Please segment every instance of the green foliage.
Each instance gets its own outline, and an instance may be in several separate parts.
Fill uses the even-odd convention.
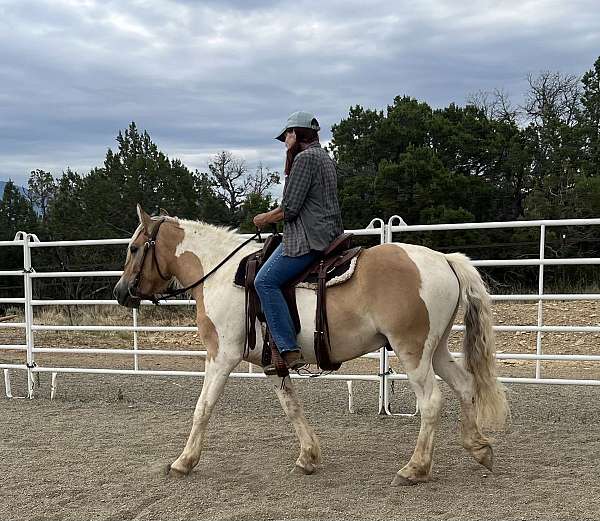
[[[589,71],[585,73],[582,79],[583,91],[581,99],[582,109],[580,116],[580,123],[584,148],[584,153],[585,161],[583,164],[583,169],[587,176],[600,176],[600,56],[595,62],[593,68]]]
[[[75,240],[87,237],[87,230],[81,226],[81,221],[84,214],[84,180],[77,173],[67,168],[67,170],[58,181],[54,191],[54,197],[50,203],[48,208],[49,212],[47,226],[47,232],[52,240]]]
[[[239,210],[238,217],[240,222],[239,229],[240,232],[249,233],[253,233],[256,231],[256,227],[253,222],[253,217],[261,213],[264,213],[272,209],[276,206],[273,201],[271,195],[263,195],[254,192],[249,194]]]
[[[51,203],[56,191],[56,185],[53,177],[50,172],[39,169],[30,172],[27,194],[33,208],[38,210],[40,214],[42,222],[46,223],[48,219],[48,208]]]
[[[5,186],[3,196],[0,202],[0,240],[9,241],[13,240],[18,231],[24,231],[36,234],[39,230],[39,220],[30,202],[19,190],[10,179]],[[23,265],[22,249],[19,245],[0,248],[0,265],[2,270],[15,270],[22,269]],[[0,287],[4,288],[0,295],[8,297],[14,296],[14,286],[22,287],[22,278],[10,277],[0,278]]]
[[[528,219],[596,218],[600,213],[600,131],[600,57],[580,81],[575,77],[549,72],[529,77],[529,89],[522,111],[512,110],[505,94],[496,92],[496,99],[489,105],[475,101],[463,107],[454,104],[435,110],[425,103],[407,96],[398,96],[385,112],[357,106],[350,108],[348,116],[332,128],[331,150],[338,164],[340,205],[346,227],[363,227],[374,217],[388,218],[398,214],[409,224],[496,221]],[[494,230],[411,234],[410,241],[446,250],[462,249],[475,258],[531,257],[539,255],[536,246],[538,240],[523,230],[493,229]],[[570,230],[566,233],[548,230],[546,256],[580,256],[600,244],[600,232],[591,227]],[[590,270],[571,268],[571,275],[561,274],[564,280],[580,277],[598,279]],[[510,283],[522,283],[521,275],[510,273]]]
[[[102,168],[96,168],[84,179],[83,202],[84,217],[91,237],[120,237],[132,232],[138,225],[135,207],[138,202],[149,212],[158,213],[161,207],[167,209],[170,213],[183,218],[197,218],[202,212],[202,203],[215,203],[206,199],[216,199],[215,195],[205,188],[198,172],[193,173],[179,160],[171,160],[159,150],[146,131],[140,133],[133,122],[124,133],[120,132],[117,138],[118,149],[115,153],[109,149]]]
[[[342,177],[339,181],[338,197],[344,225],[346,229],[357,229],[364,228],[375,217],[381,213],[379,207],[375,187],[376,175],[357,175],[353,176]]]
[[[31,203],[18,189],[10,179],[5,186],[3,196],[0,202],[0,240],[12,240],[17,231],[26,231],[30,233],[36,233],[38,230],[39,221]]]

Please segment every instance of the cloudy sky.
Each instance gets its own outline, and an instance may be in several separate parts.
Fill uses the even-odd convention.
[[[244,157],[251,167],[260,161],[274,169],[282,169],[282,147],[273,139],[289,113],[299,109],[315,112],[324,130],[322,140],[330,138],[329,128],[346,115],[351,104],[383,109],[399,94],[409,94],[440,108],[451,102],[463,104],[469,94],[480,90],[505,89],[517,103],[526,89],[526,74],[549,70],[579,75],[591,68],[600,51],[600,11],[596,0],[424,0],[400,1],[336,0],[275,2],[270,0],[204,1],[180,0],[0,0],[0,180],[12,179],[25,185],[29,170],[40,167],[58,175],[68,166],[82,173],[102,163],[107,148],[115,146],[114,136],[133,119],[171,157],[179,157],[190,167],[205,170],[209,156],[224,148]]]

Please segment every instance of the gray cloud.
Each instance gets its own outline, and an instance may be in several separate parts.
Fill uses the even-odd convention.
[[[233,2],[54,0],[9,0],[0,3],[0,180],[10,177],[23,184],[31,168],[46,168],[57,174],[68,166],[83,172],[101,164],[107,147],[114,147],[114,136],[132,120],[148,131],[163,151],[194,168],[205,169],[208,157],[223,148],[244,156],[251,166],[260,161],[278,170],[282,165],[282,148],[272,139],[289,113],[300,108],[316,112],[322,124],[324,140],[330,138],[329,127],[344,117],[352,104],[384,109],[396,95],[408,94],[438,106],[464,102],[469,93],[482,89],[505,88],[518,102],[526,87],[526,74],[546,69],[579,75],[591,67],[600,50],[600,16],[592,0],[467,1],[429,0],[419,2],[299,1],[289,3],[269,1]]]

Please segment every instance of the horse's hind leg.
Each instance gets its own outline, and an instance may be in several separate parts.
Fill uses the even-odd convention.
[[[473,377],[450,353],[447,346],[448,332],[441,340],[433,356],[433,364],[435,372],[449,385],[459,398],[461,407],[461,435],[463,447],[481,464],[491,470],[493,463],[493,452],[489,440],[480,432],[474,405],[474,396]]]
[[[233,356],[220,352],[217,358],[205,361],[205,377],[203,387],[194,412],[192,428],[183,451],[176,461],[169,467],[169,474],[177,476],[189,474],[199,461],[208,422],[218,398],[221,396],[230,373],[239,362],[242,356]]]
[[[391,485],[410,485],[430,480],[433,454],[435,429],[437,425],[442,402],[441,394],[434,376],[431,361],[431,351],[429,339],[424,349],[417,346],[404,346],[400,344],[395,344],[392,338],[390,342],[406,371],[411,385],[416,395],[421,415],[421,425],[415,450],[408,464],[398,471]],[[422,351],[421,359],[417,361],[414,354]]]
[[[289,376],[283,379],[273,376],[271,382],[286,415],[293,425],[300,443],[300,454],[296,462],[296,466],[303,472],[307,474],[311,474],[316,470],[315,466],[321,463],[321,455],[319,441],[314,431],[305,418],[303,408],[292,382]]]

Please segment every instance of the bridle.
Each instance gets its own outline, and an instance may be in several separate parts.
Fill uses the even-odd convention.
[[[161,226],[165,221],[165,219],[161,219],[157,223],[148,237],[143,246],[143,251],[139,270],[135,276],[132,284],[128,290],[131,297],[135,299],[146,299],[151,300],[154,304],[158,305],[158,300],[155,295],[148,295],[140,293],[138,289],[141,280],[145,262],[149,251],[152,251],[152,261],[156,266],[157,271],[160,277],[165,281],[169,281],[171,277],[165,277],[162,272],[159,265],[156,252],[156,240]]]
[[[128,289],[130,297],[137,300],[147,299],[159,306],[160,300],[165,300],[185,293],[201,284],[227,262],[237,252],[256,238],[260,239],[260,230],[237,247],[209,272],[191,285],[174,290],[170,290],[164,293],[147,295],[139,292],[138,289],[147,255],[151,250],[152,254],[152,261],[155,265],[158,273],[163,281],[170,281],[172,277],[165,277],[162,272],[159,265],[156,252],[156,247],[157,237],[161,226],[165,221],[164,217],[157,222],[144,244],[140,268],[134,278],[133,283]]]

